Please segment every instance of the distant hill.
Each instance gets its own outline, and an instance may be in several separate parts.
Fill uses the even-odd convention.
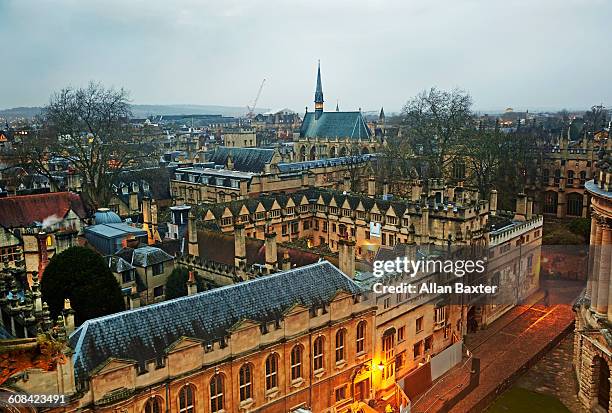
[[[186,105],[182,104],[166,105],[157,105],[136,104],[132,105],[133,116],[137,118],[141,118],[153,115],[172,115],[195,114],[208,114],[228,116],[244,116],[246,113],[246,108],[240,107],[212,105]],[[31,118],[41,113],[42,107],[18,107],[16,108],[4,109],[0,110],[0,118],[12,119],[21,118]],[[266,108],[257,109],[258,114],[270,110]]]

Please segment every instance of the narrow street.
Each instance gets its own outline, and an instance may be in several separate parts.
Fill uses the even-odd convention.
[[[543,286],[550,293],[546,300],[542,291],[535,294],[527,303],[514,308],[490,325],[487,329],[468,335],[465,343],[473,357],[480,359],[480,376],[479,385],[454,406],[451,412],[462,412],[479,411],[483,409],[482,401],[493,397],[501,384],[513,382],[529,367],[543,355],[566,329],[571,328],[574,318],[572,303],[583,288],[583,283],[563,280],[546,281]],[[460,364],[436,381],[429,391],[413,400],[412,411],[420,413],[440,411],[446,401],[452,398],[468,385],[471,368],[471,359],[465,358]]]

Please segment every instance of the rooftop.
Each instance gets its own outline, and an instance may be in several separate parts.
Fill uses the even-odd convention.
[[[85,321],[69,338],[69,344],[74,350],[75,373],[77,380],[82,381],[97,367],[110,358],[132,360],[143,366],[147,361],[163,359],[167,348],[184,336],[208,342],[221,340],[228,336],[231,328],[244,320],[250,320],[261,323],[280,320],[285,312],[297,304],[310,308],[318,307],[328,303],[341,291],[358,295],[362,290],[349,278],[328,262],[323,262],[208,291],[102,317]]]

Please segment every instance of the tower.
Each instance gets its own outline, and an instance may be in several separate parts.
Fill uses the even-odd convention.
[[[324,101],[322,87],[321,78],[320,65],[320,61],[318,65],[317,77],[317,81],[315,95],[315,119],[319,119],[319,118],[323,112],[323,105]]]

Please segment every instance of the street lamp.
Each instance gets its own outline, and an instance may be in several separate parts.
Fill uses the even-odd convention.
[[[384,369],[384,365],[382,361],[381,360],[377,366],[380,372],[381,370],[381,373]]]

